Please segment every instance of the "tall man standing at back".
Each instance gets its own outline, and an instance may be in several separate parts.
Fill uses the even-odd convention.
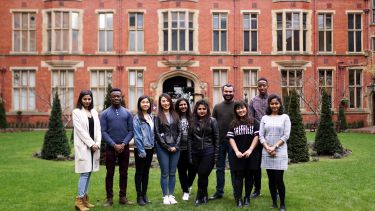
[[[216,164],[216,191],[213,196],[210,197],[210,199],[217,199],[222,198],[224,194],[225,176],[225,172],[226,160],[227,154],[231,148],[226,138],[226,135],[229,129],[230,124],[234,118],[235,114],[234,113],[234,87],[230,84],[225,84],[222,88],[222,93],[224,101],[220,103],[215,105],[213,111],[212,115],[217,121],[219,128],[220,145],[219,148],[219,156],[218,160]],[[234,178],[234,174],[231,170],[231,179],[233,185]]]
[[[131,113],[125,108],[121,106],[122,95],[121,90],[117,88],[113,88],[110,93],[111,102],[111,106],[103,111],[100,118],[102,137],[107,142],[106,153],[106,167],[107,171],[106,178],[106,189],[107,199],[104,206],[113,206],[113,176],[114,178],[116,160],[118,159],[120,179],[119,184],[120,188],[119,195],[119,204],[130,204],[126,197],[127,180],[129,160],[129,143],[133,136],[133,125],[132,121],[133,119]]]
[[[265,114],[268,106],[267,104],[268,94],[267,89],[268,91],[268,81],[266,78],[262,77],[260,78],[259,78],[257,82],[257,86],[259,94],[251,99],[249,106],[249,115],[253,117],[255,119],[260,123],[261,119]],[[254,191],[251,195],[250,198],[256,198],[261,195],[260,190],[261,192],[261,180],[262,172],[260,167],[261,163],[261,158],[263,146],[260,144],[257,145],[257,150],[259,150],[259,163],[258,168],[254,175]]]

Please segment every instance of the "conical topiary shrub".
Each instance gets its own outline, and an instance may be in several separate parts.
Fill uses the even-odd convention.
[[[339,114],[338,119],[340,124],[340,128],[341,130],[345,130],[348,129],[348,125],[346,120],[345,109],[344,107],[340,105],[339,108]]]
[[[291,124],[291,130],[290,137],[288,141],[288,156],[291,161],[295,163],[300,162],[305,162],[309,161],[309,156],[307,144],[307,140],[304,126],[302,117],[300,111],[299,97],[296,91],[294,89],[287,98],[289,100],[288,107],[288,114],[290,118]]]
[[[49,121],[48,129],[45,135],[44,140],[43,147],[41,153],[41,157],[48,160],[55,159],[59,156],[63,156],[66,157],[70,155],[70,148],[66,134],[65,128],[64,128],[62,120],[62,112],[59,97],[56,91],[53,101],[53,105]]]
[[[336,153],[343,154],[343,148],[337,136],[332,119],[332,113],[330,107],[329,108],[330,102],[329,104],[330,99],[328,95],[324,89],[322,91],[322,99],[321,112],[320,121],[315,139],[315,150],[318,154],[323,155],[321,154],[328,155],[332,155]]]

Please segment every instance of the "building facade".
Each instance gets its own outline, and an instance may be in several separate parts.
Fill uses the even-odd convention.
[[[95,107],[101,111],[107,85],[122,88],[127,107],[135,112],[138,95],[146,94],[156,99],[161,93],[166,92],[177,98],[182,96],[190,99],[192,103],[201,98],[207,98],[211,106],[222,100],[220,87],[228,82],[235,85],[235,99],[251,99],[257,92],[256,82],[259,77],[267,77],[270,85],[269,91],[285,98],[290,90],[295,89],[301,94],[301,110],[306,123],[314,123],[318,119],[321,89],[326,89],[331,97],[332,110],[337,114],[340,102],[346,102],[347,121],[352,122],[362,122],[366,125],[373,125],[375,121],[375,95],[373,61],[375,45],[375,1],[371,0],[131,0],[42,0],[34,1],[20,0],[8,1],[2,0],[0,24],[2,28],[0,39],[0,93],[5,102],[8,121],[13,122],[22,119],[29,122],[48,121],[53,93],[58,92],[64,113],[69,116],[81,89],[93,90]]]

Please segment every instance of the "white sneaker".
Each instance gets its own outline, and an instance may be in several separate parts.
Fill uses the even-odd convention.
[[[192,187],[189,187],[188,190],[189,192],[187,193],[191,194],[192,190]]]
[[[170,205],[171,203],[168,195],[167,195],[163,197],[163,204],[166,205]]]
[[[174,196],[173,195],[169,195],[169,200],[170,204],[177,204],[177,201],[176,201]]]
[[[182,200],[187,201],[189,200],[189,195],[191,194],[187,193],[183,193],[183,195]]]

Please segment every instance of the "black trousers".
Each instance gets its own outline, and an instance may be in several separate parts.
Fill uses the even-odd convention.
[[[242,195],[244,183],[245,180],[245,197],[250,197],[250,196],[254,181],[254,175],[256,171],[255,170],[251,170],[245,169],[243,170],[236,170],[234,171],[235,175],[235,180],[233,185],[236,199],[237,198],[242,198]]]
[[[136,167],[135,175],[134,177],[137,195],[138,197],[147,195],[148,182],[149,180],[149,172],[151,165],[153,157],[154,151],[154,149],[146,149],[146,157],[144,158],[139,157],[138,152],[139,152],[137,148],[134,148],[135,165]]]
[[[285,205],[285,185],[283,179],[284,170],[275,170],[267,169],[267,173],[269,181],[269,188],[273,202],[276,203],[277,201],[277,192],[279,193],[280,201],[280,205]]]
[[[189,192],[188,188],[191,187],[194,181],[196,174],[196,170],[194,165],[189,162],[189,155],[187,150],[181,150],[180,152],[180,156],[177,168],[178,168],[179,179],[181,186],[182,189],[184,193],[188,193]]]
[[[207,191],[208,183],[209,182],[208,178],[210,174],[211,173],[215,163],[214,156],[213,154],[209,155],[193,155],[192,160],[193,158],[193,163],[197,171],[198,177],[198,189],[197,198],[201,199],[203,197],[208,195]]]
[[[106,167],[107,171],[106,178],[106,194],[108,199],[113,197],[113,181],[115,170],[116,161],[118,158],[119,172],[120,176],[119,183],[120,189],[119,193],[119,197],[125,197],[126,195],[127,183],[128,172],[129,158],[130,153],[129,150],[129,145],[126,145],[123,152],[121,153],[116,153],[114,148],[112,147],[107,147],[106,150]]]
[[[256,150],[259,150],[259,158],[258,169],[256,170],[255,171],[252,177],[253,177],[254,183],[254,188],[255,188],[254,192],[259,192],[260,194],[261,186],[262,171],[261,167],[262,151],[263,147],[259,144],[256,148]]]

